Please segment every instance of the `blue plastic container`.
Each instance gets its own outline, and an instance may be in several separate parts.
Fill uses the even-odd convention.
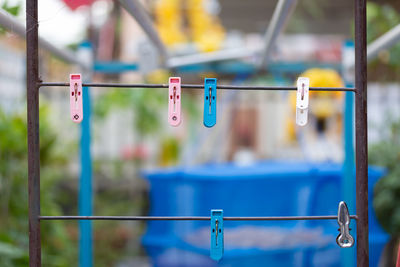
[[[224,216],[291,216],[336,214],[341,195],[342,165],[332,163],[316,164],[300,162],[267,161],[247,167],[240,167],[232,164],[214,165],[206,165],[187,168],[172,168],[143,173],[150,185],[150,216],[209,216],[210,209],[224,209]],[[224,221],[225,233],[225,251],[223,259],[217,263],[209,259],[210,229],[209,221],[148,221],[146,234],[143,238],[143,244],[152,260],[154,266],[310,266],[340,266],[340,249],[335,242],[338,226],[336,220],[330,221]],[[375,215],[370,204],[370,266],[377,266],[381,252],[388,238],[376,221]],[[370,203],[372,203],[372,187],[383,174],[383,169],[369,168]],[[350,232],[355,236],[355,229]],[[351,215],[356,212],[350,210]]]

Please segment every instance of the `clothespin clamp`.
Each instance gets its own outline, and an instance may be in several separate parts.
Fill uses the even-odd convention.
[[[204,85],[204,111],[203,122],[204,126],[209,127],[213,127],[216,123],[216,117],[217,85],[217,79],[215,78],[205,78]]]
[[[82,93],[82,79],[81,74],[70,74],[70,115],[73,122],[79,123],[82,121],[83,117]]]
[[[342,248],[348,248],[353,246],[354,244],[354,238],[351,236],[350,231],[351,230],[349,227],[351,219],[348,210],[348,208],[345,202],[341,201],[339,204],[338,211],[338,218],[337,220],[340,227],[339,229],[340,233],[337,237],[336,240],[337,244]]]
[[[181,78],[179,77],[170,77],[169,80],[169,103],[168,120],[171,126],[178,126],[181,122]]]
[[[214,260],[219,261],[223,257],[224,249],[224,236],[223,215],[223,210],[219,209],[215,209],[217,210],[211,210],[211,242],[210,257]]]
[[[299,77],[297,81],[297,91],[296,112],[296,124],[300,126],[303,126],[307,124],[308,118],[309,93],[309,79],[305,77]]]

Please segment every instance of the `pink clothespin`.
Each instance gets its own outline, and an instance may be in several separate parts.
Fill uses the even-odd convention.
[[[170,77],[169,80],[169,105],[168,120],[171,126],[178,126],[181,122],[181,78],[179,77]]]
[[[81,74],[70,74],[70,112],[71,118],[73,122],[79,123],[82,121],[83,117],[82,93],[82,81]]]

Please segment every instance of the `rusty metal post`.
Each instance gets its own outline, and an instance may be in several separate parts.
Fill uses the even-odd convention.
[[[40,226],[40,167],[39,134],[39,83],[38,30],[38,0],[26,0],[26,36],[27,84],[27,129],[28,151],[28,179],[29,209],[29,267],[41,267],[41,249]]]
[[[356,161],[356,207],[358,219],[357,224],[357,266],[365,267],[369,266],[368,215],[368,149],[367,126],[367,73],[366,32],[366,0],[355,0],[355,85],[356,89],[355,98],[355,115]]]

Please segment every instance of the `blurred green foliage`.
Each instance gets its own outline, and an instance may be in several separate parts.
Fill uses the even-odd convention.
[[[160,130],[161,125],[161,119],[167,118],[166,111],[167,113],[168,96],[165,90],[161,89],[139,89],[141,88],[131,90],[115,89],[98,97],[96,100],[94,107],[94,114],[96,118],[103,119],[108,115],[111,110],[119,109],[124,110],[132,110],[134,114],[134,120],[132,123],[132,130],[136,131],[139,135],[144,136],[148,134],[153,134]],[[185,101],[182,101],[182,107],[187,113],[191,117],[198,115],[198,110],[194,98],[188,93],[185,97]]]
[[[375,40],[400,23],[400,13],[390,5],[385,4],[381,5],[373,2],[367,2],[367,42],[370,43]],[[369,79],[383,81],[388,80],[392,81],[395,80],[399,80],[398,74],[400,70],[400,42],[389,49],[381,51],[376,59],[369,63]]]
[[[0,266],[4,267],[13,266],[28,266],[28,199],[26,121],[26,114],[17,113],[9,114],[0,110],[0,218]],[[60,147],[53,129],[47,119],[49,111],[46,107],[40,107],[40,149],[41,171],[41,208],[47,215],[61,215],[60,207],[55,201],[57,195],[56,184],[61,178],[65,178],[64,168],[67,162],[64,150]],[[42,232],[42,247],[43,261],[48,266],[70,266],[71,260],[75,258],[77,253],[66,224],[62,223],[51,224],[43,223]]]
[[[10,4],[8,0],[5,0],[1,6],[1,8],[9,13],[14,16],[17,16],[19,13],[21,9],[21,2],[19,2],[16,4]]]
[[[369,151],[369,163],[385,167],[387,170],[387,175],[378,181],[374,189],[374,200],[373,205],[378,219],[384,229],[394,236],[400,236],[400,151],[400,121],[389,120],[384,128],[388,130],[382,131],[382,141],[370,146]]]
[[[20,13],[21,7],[21,2],[19,2],[16,4],[10,4],[8,0],[6,0],[1,4],[0,8],[4,10],[10,14],[14,16],[16,16]],[[0,34],[2,34],[6,33],[6,29],[4,27],[0,26]]]
[[[141,89],[127,90],[115,89],[100,96],[96,101],[94,107],[94,114],[97,118],[104,119],[112,109],[131,109],[134,113],[134,120],[131,127],[137,131],[141,135],[152,133],[159,129],[160,125],[159,115],[160,107],[163,107],[164,98],[160,91],[156,89],[152,90],[146,89]]]
[[[374,189],[374,208],[378,219],[385,230],[394,236],[400,236],[400,165],[398,164],[400,160],[400,121],[396,121],[389,117],[386,122],[381,128],[382,141],[378,143],[371,145],[369,149],[369,163],[387,168],[387,174],[383,179],[379,180]],[[370,43],[400,23],[400,14],[394,8],[389,5],[381,5],[376,3],[368,2],[367,7],[367,41]],[[369,64],[368,75],[370,80],[389,81],[399,81],[398,73],[400,72],[400,42],[388,50],[381,51],[377,59],[373,61]]]
[[[396,26],[400,23],[400,15],[394,8],[389,5],[382,5],[368,1],[367,6],[367,27],[368,31],[367,38],[367,42],[369,43],[373,41],[392,28]],[[396,45],[397,50],[399,51],[400,45]]]
[[[28,266],[28,201],[26,113],[6,113],[0,109],[0,234],[0,267],[9,267]],[[77,179],[73,179],[69,169],[72,164],[70,155],[77,155],[77,144],[70,144],[58,137],[59,134],[49,120],[50,109],[46,106],[40,106],[40,150],[41,172],[41,214],[46,215],[54,215],[77,214]],[[94,224],[94,256],[96,266],[112,266],[128,255],[140,255],[140,247],[134,248],[128,246],[128,242],[134,240],[139,244],[139,237],[143,230],[143,224],[133,227],[124,223],[100,222]],[[41,232],[42,244],[42,262],[43,266],[57,267],[78,266],[78,241],[79,235],[77,222],[53,221],[51,222],[42,222]],[[148,205],[142,202],[147,198],[140,194],[133,194],[129,189],[135,186],[126,188],[127,180],[121,186],[120,181],[111,182],[95,172],[99,188],[96,193],[95,212],[99,214],[115,215],[128,214],[142,214]],[[126,206],[127,201],[132,204]]]
[[[16,4],[11,5],[9,2],[10,1],[5,0],[1,5],[0,8],[4,10],[10,14],[14,16],[17,16],[19,13],[21,9],[21,4],[20,2]],[[4,27],[0,26],[0,34],[2,34],[6,33],[6,29]]]

